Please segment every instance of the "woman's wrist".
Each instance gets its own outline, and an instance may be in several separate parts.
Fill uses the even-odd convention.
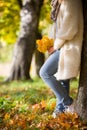
[[[51,54],[55,52],[56,51],[53,46],[48,49],[48,53]]]

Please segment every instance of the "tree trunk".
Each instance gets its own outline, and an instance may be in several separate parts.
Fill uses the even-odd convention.
[[[82,54],[81,69],[80,77],[79,86],[78,95],[76,103],[76,108],[77,112],[80,116],[81,117],[86,120],[87,120],[87,0],[83,0],[83,6],[84,20],[84,36],[83,45]]]
[[[36,73],[38,77],[39,75],[39,71],[45,60],[45,55],[40,52],[36,49],[35,54],[35,59],[36,69]],[[37,39],[41,39],[42,37],[41,33],[38,32],[37,35]]]
[[[25,79],[30,79],[30,75],[29,73],[31,62],[32,56],[35,49],[36,34],[38,30],[38,26],[40,10],[43,2],[43,0],[23,0],[23,5],[21,11],[21,16],[20,31],[18,39],[16,45],[15,43],[13,58],[11,70],[10,75],[8,78],[8,80],[12,80]]]
[[[39,71],[44,62],[45,58],[44,54],[43,54],[36,50],[35,53],[35,57],[36,69],[36,73],[38,77],[39,75]]]

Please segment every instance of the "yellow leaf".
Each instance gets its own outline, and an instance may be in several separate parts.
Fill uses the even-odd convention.
[[[10,119],[10,114],[8,113],[6,113],[4,117],[5,120]]]

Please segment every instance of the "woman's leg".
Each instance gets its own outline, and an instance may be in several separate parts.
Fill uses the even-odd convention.
[[[65,88],[61,83],[60,81],[56,80],[55,76],[54,75],[57,71],[58,66],[59,56],[60,51],[57,51],[55,52],[51,55],[49,57],[41,68],[40,71],[40,75],[43,80],[52,90],[56,96],[58,100],[57,105],[59,109],[63,109],[62,105],[70,105],[71,103],[71,99],[68,94],[66,89]]]
[[[64,86],[67,91],[68,95],[69,94],[70,86],[70,79],[66,79],[68,80],[62,80],[60,81],[63,86]]]

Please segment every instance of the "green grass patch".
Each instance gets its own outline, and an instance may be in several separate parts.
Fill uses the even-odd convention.
[[[48,121],[52,119],[51,115],[54,109],[56,102],[55,96],[54,95],[50,89],[50,88],[46,86],[42,80],[38,78],[34,79],[32,80],[34,81],[12,81],[14,82],[4,84],[0,83],[0,129],[10,129],[14,130],[18,129],[23,130],[43,130],[41,129],[39,129],[40,127],[44,129],[45,127],[45,123],[46,125]],[[77,92],[78,80],[72,80],[71,83],[70,95],[74,98],[76,97]],[[2,79],[4,78],[0,77],[0,82],[4,80]],[[40,125],[42,124],[40,123],[44,124],[44,127]]]

